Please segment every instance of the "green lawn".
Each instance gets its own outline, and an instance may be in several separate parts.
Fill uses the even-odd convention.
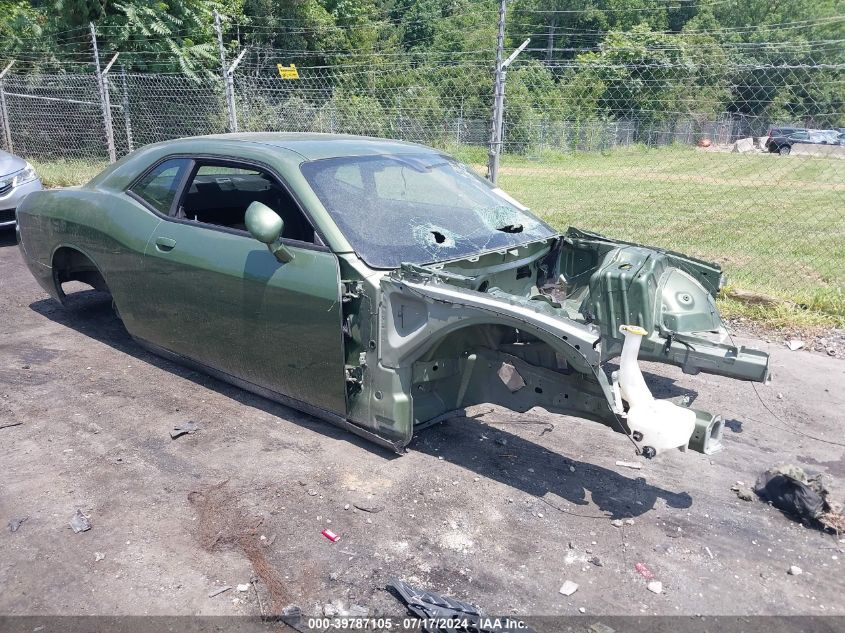
[[[743,155],[678,147],[655,149],[635,147],[606,153],[540,153],[528,156],[505,155],[500,168],[500,186],[559,230],[572,225],[627,240],[669,248],[721,263],[732,286],[785,299],[782,308],[761,310],[726,301],[723,308],[777,324],[845,324],[845,159],[750,154]],[[106,164],[75,159],[50,162],[32,161],[47,186],[64,186],[85,183]],[[487,154],[484,148],[449,148],[456,155],[484,173]]]
[[[814,314],[797,315],[799,322],[843,322],[845,312],[845,160],[756,154],[743,155],[684,148],[649,149],[634,148],[610,153],[546,154],[534,157],[504,156],[501,163],[499,185],[559,230],[573,225],[622,239],[661,246],[720,263],[733,286],[779,297],[801,306],[796,310]],[[484,173],[485,152],[473,149],[455,152]],[[795,320],[784,312],[773,320]]]

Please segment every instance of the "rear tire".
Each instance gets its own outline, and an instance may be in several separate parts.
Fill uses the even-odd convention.
[[[791,151],[791,147],[787,145],[783,145],[778,149],[778,153],[782,156],[787,156],[789,155]]]

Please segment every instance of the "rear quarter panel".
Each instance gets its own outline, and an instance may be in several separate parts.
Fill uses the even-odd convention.
[[[146,242],[161,219],[123,193],[106,190],[79,188],[47,191],[30,195],[18,211],[22,249],[30,267],[43,286],[44,275],[48,274],[52,284],[52,268],[54,252],[61,247],[71,247],[83,253],[96,265],[106,282],[128,328],[132,332],[133,320],[141,293],[138,284]]]

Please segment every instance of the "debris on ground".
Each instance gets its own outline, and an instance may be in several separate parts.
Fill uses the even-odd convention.
[[[208,593],[208,598],[212,598],[225,592],[230,590],[232,587],[227,585],[222,587],[216,588],[212,590]]]
[[[652,571],[643,563],[635,563],[635,568],[638,573],[648,580],[654,579],[654,575]]]
[[[176,439],[181,436],[187,434],[192,434],[196,432],[199,428],[198,424],[194,422],[185,422],[180,425],[173,428],[170,432],[171,439]]]
[[[642,469],[642,463],[638,462],[624,461],[619,460],[615,462],[616,466],[625,467],[633,469],[638,469],[636,470]]]
[[[785,344],[790,351],[798,351],[804,347],[804,341],[797,339],[790,339],[785,342]]]
[[[330,530],[326,529],[325,529],[321,531],[321,534],[326,538],[332,542],[336,542],[341,537]]]
[[[705,550],[708,555],[710,559],[714,559],[714,556],[712,552],[709,547],[705,546]]]
[[[731,490],[735,492],[738,498],[744,501],[753,501],[754,497],[754,492],[748,487],[740,484],[736,484],[731,487]]]
[[[238,592],[245,592],[249,591],[251,585],[248,583],[244,583],[246,584],[238,584],[236,588]]]
[[[611,521],[611,525],[614,527],[623,527],[624,523],[621,519],[615,519]]]
[[[590,633],[616,633],[613,628],[600,622],[590,624],[589,629]]]
[[[91,524],[88,517],[81,512],[78,508],[70,520],[69,523],[75,534],[78,533],[90,530],[91,528]]]
[[[18,426],[23,424],[23,422],[12,422],[14,423],[9,423],[1,425],[0,424],[0,429],[3,429]]]
[[[11,519],[8,523],[9,530],[13,533],[17,531],[24,522],[30,517],[25,516],[23,517],[15,518]]]
[[[662,582],[655,580],[653,580],[647,583],[647,589],[653,593],[657,594],[661,594],[663,590]]]
[[[373,506],[357,503],[353,503],[355,508],[364,512],[371,513],[376,513],[381,512],[384,508],[381,506]]]
[[[811,524],[840,533],[845,531],[845,518],[840,504],[831,500],[828,478],[820,473],[809,475],[800,467],[790,464],[785,464],[765,471],[757,480],[754,490],[760,498],[790,516],[796,517]]]
[[[94,558],[95,562],[99,562],[105,558],[105,554],[101,552],[95,552],[94,554]]]
[[[438,627],[437,622],[464,620],[470,625],[465,628],[480,633],[488,633],[494,630],[501,630],[501,627],[491,628],[483,625],[488,618],[483,618],[481,611],[473,605],[440,595],[435,593],[415,588],[401,580],[393,579],[388,582],[386,588],[394,593],[405,604],[408,611],[421,620],[422,630],[431,633],[442,630]],[[514,628],[527,633],[533,633],[531,629],[522,622],[518,622]],[[488,619],[495,621],[494,617]]]
[[[799,567],[795,565],[791,565],[793,566],[790,566],[787,573],[790,575],[797,576],[802,574],[803,570]]]
[[[559,593],[566,596],[569,596],[573,594],[578,590],[579,586],[578,584],[570,580],[566,580],[560,588]]]

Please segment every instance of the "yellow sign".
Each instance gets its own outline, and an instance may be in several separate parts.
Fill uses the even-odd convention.
[[[277,64],[279,74],[282,79],[299,79],[299,75],[295,64],[290,64],[290,66],[285,66],[281,64]]]

